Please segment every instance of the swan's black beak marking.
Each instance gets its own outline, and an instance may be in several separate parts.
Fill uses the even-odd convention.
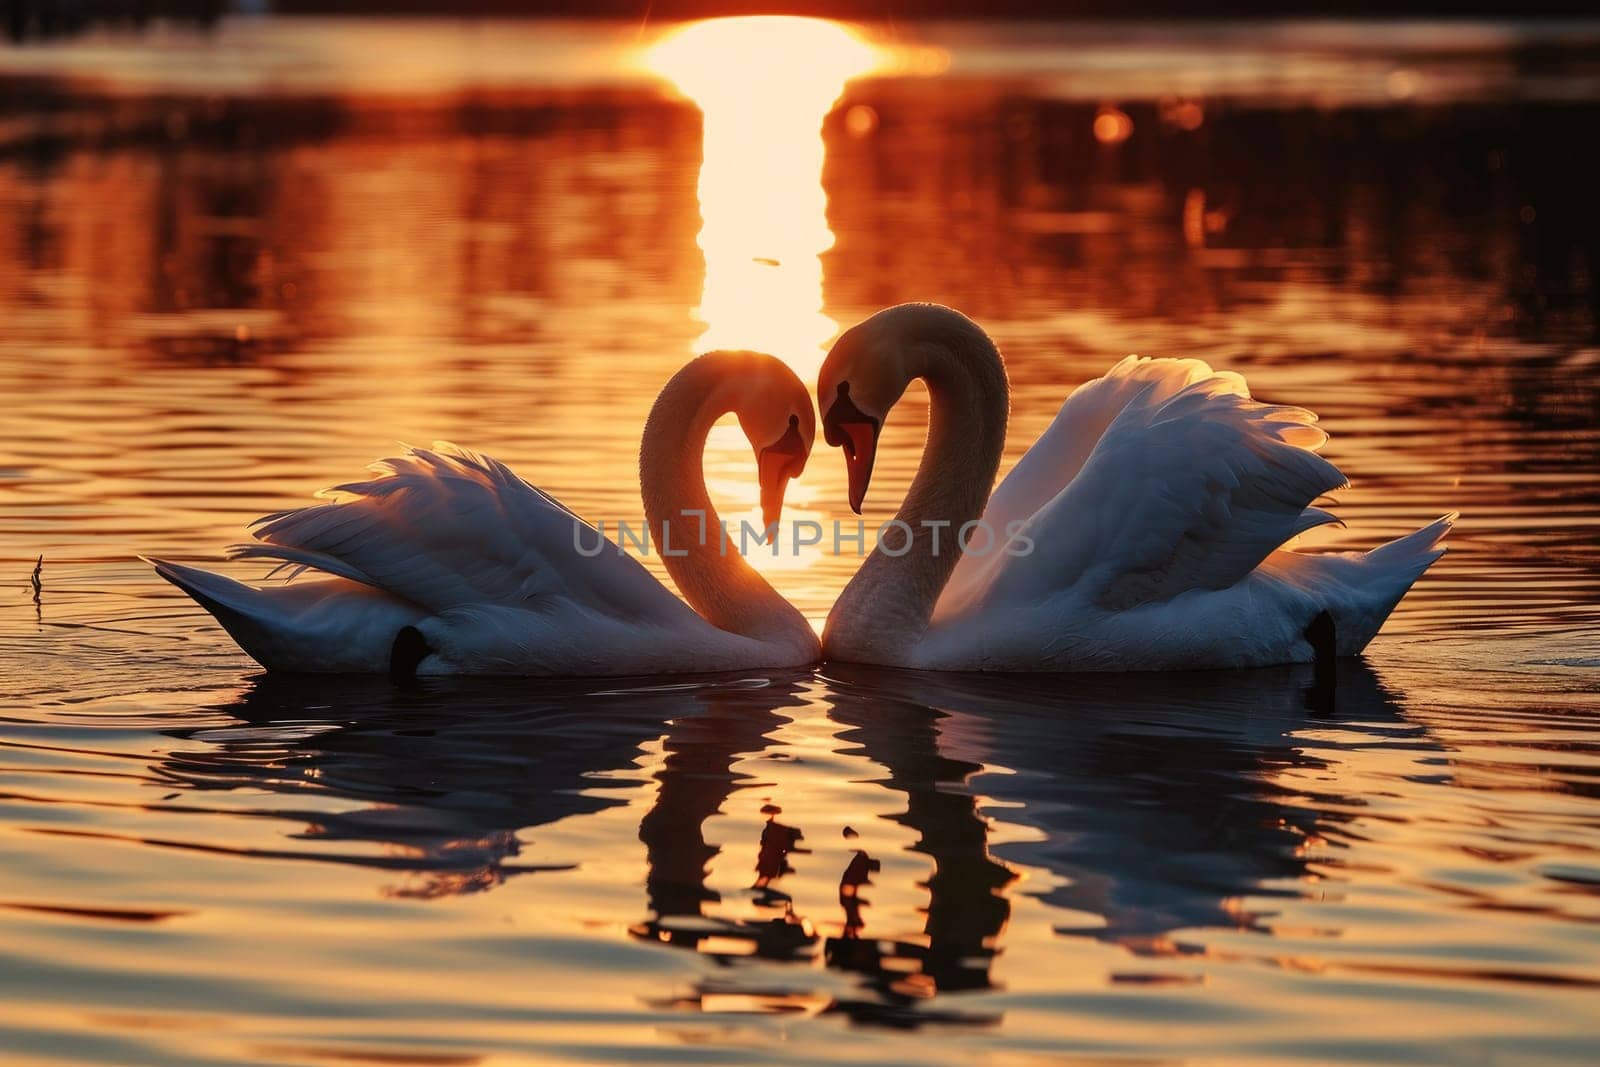
[[[880,426],[879,420],[861,411],[849,398],[849,382],[840,382],[835,400],[823,417],[824,440],[830,445],[839,447],[844,451],[847,467],[850,507],[859,515],[871,478]]]
[[[787,431],[777,442],[761,450],[758,456],[758,477],[763,518],[768,544],[773,541],[781,514],[784,495],[788,481],[799,476],[803,470],[808,454],[805,443],[799,432],[799,417],[791,414]]]

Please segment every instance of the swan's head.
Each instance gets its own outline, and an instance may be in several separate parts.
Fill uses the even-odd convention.
[[[913,364],[918,314],[935,305],[903,305],[881,311],[843,333],[832,347],[824,361],[818,377],[818,401],[826,443],[843,449],[847,467],[850,508],[859,514],[870,482],[878,440],[885,418],[918,372]]]
[[[739,353],[744,359],[740,372],[730,380],[730,404],[755,452],[764,527],[775,532],[788,482],[801,475],[814,443],[816,425],[813,406],[805,386],[789,367],[773,356],[757,353]]]
[[[932,303],[907,303],[883,309],[842,334],[830,350],[818,375],[818,402],[826,442],[845,451],[851,506],[859,515],[870,480],[879,436],[886,416],[913,379],[944,380],[964,380],[964,388],[975,391],[974,421],[980,424],[986,415],[999,427],[997,441],[1003,441],[1007,389],[1003,362],[993,342],[977,323],[955,309]],[[985,405],[998,404],[998,418]]]

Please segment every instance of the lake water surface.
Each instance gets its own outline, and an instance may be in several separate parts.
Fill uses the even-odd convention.
[[[1582,148],[1600,123],[1600,27],[1583,25],[1029,26],[826,27],[737,23],[665,44],[653,25],[233,21],[202,38],[175,29],[0,50],[0,1048],[23,1064],[504,1064],[557,1061],[864,1062],[1589,1063],[1600,1053],[1600,203]],[[447,439],[492,453],[593,521],[639,521],[636,438],[656,390],[690,354],[713,345],[767,348],[810,376],[832,334],[882,306],[911,298],[954,303],[992,329],[1014,380],[1009,466],[1071,390],[1127,353],[1198,357],[1247,375],[1258,397],[1313,407],[1352,486],[1313,546],[1364,548],[1460,509],[1450,554],[1425,576],[1326,705],[1300,669],[1176,676],[983,678],[844,669],[704,679],[426,683],[268,677],[135,554],[213,562],[254,516],[297,505],[405,442]],[[886,429],[867,520],[890,517],[920,456],[925,403],[913,392]],[[818,624],[858,561],[815,549],[757,561]],[[708,479],[726,515],[756,515],[754,463],[731,419],[708,449]],[[823,448],[790,492],[789,519],[847,518],[842,462]]]

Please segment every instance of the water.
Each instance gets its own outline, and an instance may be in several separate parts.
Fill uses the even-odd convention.
[[[935,27],[871,32],[876,51],[791,33],[785,77],[765,86],[759,27],[724,65],[645,54],[657,32],[635,26],[225,22],[213,37],[90,38],[0,54],[0,792],[0,1046],[23,1063],[503,1063],[611,1059],[689,1062],[1590,1062],[1600,967],[1600,547],[1599,209],[1575,148],[1600,116],[1593,27]],[[985,680],[850,670],[674,681],[428,683],[268,678],[134,553],[213,561],[254,516],[300,503],[405,441],[453,440],[490,451],[591,519],[637,519],[636,432],[660,382],[705,343],[766,346],[809,373],[833,330],[899,299],[944,299],[992,328],[1015,383],[1009,464],[1074,386],[1127,353],[1198,356],[1246,374],[1259,396],[1317,409],[1352,485],[1315,544],[1363,548],[1459,508],[1450,554],[1422,580],[1326,707],[1298,669],[1163,677]],[[913,393],[888,425],[867,519],[890,516],[921,452],[922,396]],[[761,562],[781,590],[819,622],[857,561],[818,553]],[[713,492],[730,516],[757,505],[748,447],[729,424],[707,454]],[[817,453],[787,515],[824,521],[847,514],[838,456]]]

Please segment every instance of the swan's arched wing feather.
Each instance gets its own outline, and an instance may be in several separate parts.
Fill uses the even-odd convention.
[[[1028,519],[1066,487],[1082,468],[1105,432],[1130,404],[1157,408],[1196,382],[1207,381],[1210,393],[1230,393],[1250,397],[1242,376],[1214,370],[1200,359],[1155,359],[1129,355],[1100,377],[1083,383],[1071,392],[1048,427],[992,494],[984,516],[999,529],[1007,521]]]
[[[470,603],[521,605],[544,597],[562,597],[603,609],[656,619],[681,604],[660,582],[556,500],[489,457],[443,443],[373,464],[372,478],[323,491],[329,502],[264,517],[252,531],[258,543],[235,547],[235,556],[278,559],[297,566],[307,566],[370,584],[435,612]]]
[[[1075,587],[1109,611],[1169,599],[1192,588],[1222,589],[1237,583],[1293,535],[1330,517],[1309,507],[1318,496],[1346,484],[1340,471],[1313,451],[1327,440],[1308,410],[1255,403],[1241,390],[1220,387],[1215,377],[1195,381],[1161,404],[1130,401],[1104,432],[1079,474],[1027,524],[1034,552],[1007,562],[995,579],[1014,590]]]
[[[1250,396],[1243,378],[1234,373],[1213,371],[1203,360],[1138,357],[1129,355],[1101,376],[1077,386],[1063,403],[1052,422],[996,488],[982,516],[990,529],[1001,535],[1014,523],[1029,521],[1078,475],[1109,427],[1131,405],[1157,408],[1185,389],[1205,380],[1209,392]],[[973,599],[994,576],[994,557],[968,556],[959,561],[941,598],[940,611],[958,611]]]

